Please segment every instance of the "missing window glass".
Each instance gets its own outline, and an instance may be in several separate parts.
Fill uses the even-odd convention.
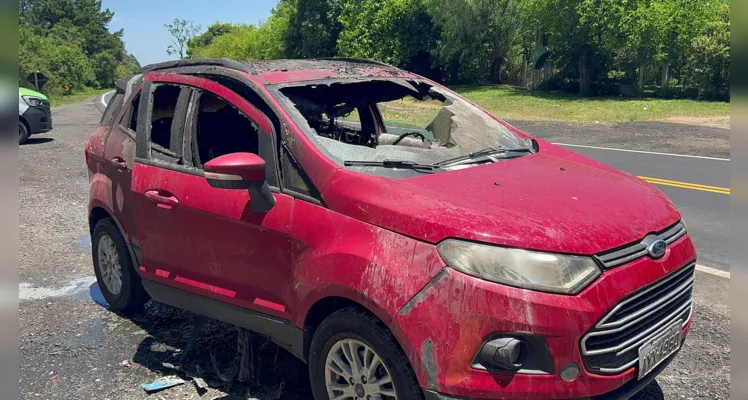
[[[167,151],[171,149],[171,129],[181,88],[179,86],[165,85],[159,85],[153,93],[153,104],[151,120],[151,143],[158,146],[162,149]]]
[[[439,164],[441,170],[445,161],[487,150],[494,150],[481,157],[469,157],[458,165],[450,163],[450,168],[458,168],[512,158],[529,154],[529,145],[484,111],[444,89],[419,80],[397,79],[378,79],[366,81],[332,80],[285,87],[280,90],[293,104],[293,112],[302,117],[307,123],[303,130],[338,161],[374,161],[397,160],[425,166]]]
[[[196,166],[200,168],[207,162],[222,155],[238,152],[247,152],[259,155],[258,135],[260,130],[257,125],[227,101],[208,92],[203,92],[200,97],[196,129]]]

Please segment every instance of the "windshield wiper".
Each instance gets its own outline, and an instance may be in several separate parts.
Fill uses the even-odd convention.
[[[534,149],[528,148],[513,148],[505,149],[507,148],[498,149],[491,147],[489,147],[469,154],[445,160],[436,163],[433,165],[440,167],[447,165],[450,165],[462,162],[463,161],[476,159],[493,155],[506,153],[513,152],[527,152],[532,153]]]
[[[439,165],[423,164],[416,163],[412,161],[400,160],[365,161],[347,160],[343,162],[345,166],[381,167],[388,168],[397,168],[410,169],[425,172],[434,172],[441,169]]]

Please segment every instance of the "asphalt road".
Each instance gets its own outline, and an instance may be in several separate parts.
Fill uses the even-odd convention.
[[[639,153],[572,146],[568,148],[603,162],[616,168],[638,176],[657,179],[649,182],[662,182],[654,184],[668,196],[681,212],[698,251],[699,264],[723,270],[729,271],[729,195],[723,193],[722,188],[729,188],[729,161],[725,160]],[[645,214],[640,218],[648,218]],[[693,183],[701,186],[691,186]]]
[[[305,367],[291,356],[258,336],[253,339],[253,376],[248,383],[225,384],[216,372],[231,375],[236,349],[236,330],[222,323],[210,322],[201,331],[194,351],[184,357],[184,350],[195,317],[186,312],[151,302],[142,314],[127,319],[108,310],[94,280],[86,222],[87,179],[83,161],[83,147],[88,136],[96,127],[100,113],[91,101],[58,107],[53,110],[54,131],[33,138],[19,148],[20,186],[19,304],[21,367],[20,398],[27,399],[273,399],[310,399]],[[694,322],[686,344],[674,362],[635,399],[728,399],[730,390],[730,279],[698,271],[694,299]],[[708,239],[719,240],[729,229],[725,216],[728,195],[668,186],[660,186],[682,210],[699,249],[701,263],[718,268],[725,260],[719,259],[720,247]],[[719,164],[653,155],[638,155],[607,150],[577,149],[635,174],[712,186],[726,185],[726,172],[721,176]],[[172,365],[182,366],[189,374],[205,379],[208,386],[203,392],[190,382],[148,397],[139,385],[173,373]],[[559,129],[549,133],[515,124],[533,133],[560,142],[573,143],[574,135],[559,136]],[[576,143],[606,147],[615,142],[602,136],[591,139],[586,135]],[[672,152],[682,150],[671,144],[657,151]],[[688,127],[676,127],[686,138],[689,134]],[[718,153],[725,150],[716,146],[709,151]],[[683,162],[679,169],[670,167]]]

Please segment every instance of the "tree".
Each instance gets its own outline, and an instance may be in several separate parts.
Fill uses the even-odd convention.
[[[166,51],[168,55],[178,55],[180,59],[185,59],[188,44],[198,33],[201,30],[199,25],[194,25],[192,21],[176,18],[169,24],[164,24],[164,27],[168,30],[172,37],[172,43],[167,47]]]
[[[278,6],[273,10],[273,14],[288,22],[288,26],[285,31],[284,44],[286,55],[291,58],[331,57],[337,55],[337,48],[338,38],[342,29],[340,18],[342,6],[345,0],[280,0]]]
[[[111,85],[118,71],[128,70],[124,41],[122,39],[123,31],[109,32],[108,26],[114,14],[109,9],[102,9],[101,0],[19,0],[19,83],[23,85],[29,71],[40,70],[51,79],[44,90],[49,93],[69,93],[71,90],[85,86]]]
[[[188,41],[188,47],[186,51],[187,56],[191,58],[194,56],[193,53],[196,48],[208,46],[217,38],[223,35],[231,32],[234,26],[229,23],[216,22],[209,26],[206,32],[203,33],[194,37]]]
[[[527,30],[523,25],[522,13],[523,0],[425,0],[427,8],[435,23],[440,29],[441,35],[436,51],[443,63],[460,65],[461,74],[481,79],[487,74],[491,82],[502,83],[502,69],[510,52],[521,40]],[[455,70],[449,75],[455,75]]]
[[[577,80],[580,94],[584,96],[591,94],[591,82],[601,80],[607,73],[616,46],[620,24],[618,18],[624,2],[616,0],[533,0],[528,3],[528,13],[535,28],[547,32],[548,46],[554,51],[555,59],[564,77]]]
[[[257,60],[282,58],[284,54],[284,39],[286,30],[288,26],[288,21],[275,14],[266,21],[262,21],[257,25],[229,25],[229,32],[214,37],[206,46],[190,47],[190,52],[194,57],[203,58],[227,58],[237,60]],[[194,39],[191,43],[198,43]]]
[[[696,93],[698,98],[716,100],[730,100],[730,67],[731,63],[730,48],[730,18],[729,5],[725,3],[717,4],[714,13],[715,17],[708,24],[705,30],[699,35],[692,38],[688,49],[682,74],[684,86],[688,89]]]
[[[437,32],[431,23],[431,19],[420,0],[347,0],[343,5],[340,17],[342,28],[338,41],[337,48],[339,56],[376,59],[426,75],[432,74],[432,62],[430,53],[436,44]]]

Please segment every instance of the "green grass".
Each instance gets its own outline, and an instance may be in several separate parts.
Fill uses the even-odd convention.
[[[730,103],[701,101],[684,99],[670,100],[654,98],[630,98],[613,96],[584,98],[576,95],[562,92],[545,92],[524,90],[503,86],[490,85],[486,86],[465,86],[452,88],[457,92],[502,118],[509,120],[541,120],[571,122],[602,123],[659,120],[669,117],[683,116],[698,117],[730,116]]]
[[[103,89],[97,89],[87,88],[83,90],[75,91],[69,95],[49,95],[50,102],[52,107],[83,101],[95,96],[108,92],[112,90],[111,88]]]

